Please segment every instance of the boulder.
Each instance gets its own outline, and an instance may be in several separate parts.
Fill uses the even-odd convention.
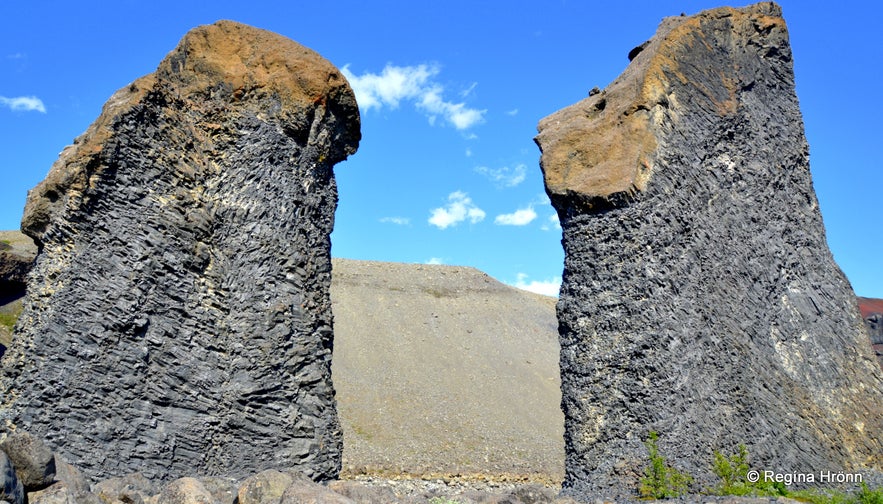
[[[308,480],[300,479],[296,479],[286,490],[278,504],[355,504],[355,501],[337,493],[325,486]]]
[[[405,500],[398,498],[391,489],[383,486],[371,486],[360,483],[356,481],[346,480],[333,481],[328,483],[328,488],[333,491],[360,504],[386,504],[391,503],[402,502]]]
[[[616,80],[602,91],[540,121],[537,138],[547,192],[562,222],[565,263],[558,312],[566,454],[564,493],[578,499],[613,496],[633,497],[648,456],[643,442],[651,430],[659,433],[659,451],[682,470],[693,473],[699,487],[711,482],[710,465],[713,449],[732,454],[740,442],[747,445],[755,468],[782,473],[809,473],[823,468],[871,474],[883,468],[883,376],[871,353],[851,288],[829,252],[808,165],[808,149],[794,86],[793,64],[786,26],[777,4],[765,2],[739,9],[724,8],[663,20],[656,34]]]
[[[281,36],[228,20],[191,30],[154,72],[115,92],[96,121],[59,156],[46,179],[29,193],[21,228],[39,247],[18,332],[0,373],[0,426],[26,427],[93,479],[139,472],[149,479],[168,481],[180,475],[243,477],[273,467],[293,468],[317,480],[334,479],[341,467],[341,435],[331,378],[330,236],[338,197],[332,166],[354,152],[360,138],[358,108],[352,91],[339,70],[311,50]]]
[[[27,492],[40,490],[55,482],[56,470],[55,456],[45,443],[26,432],[17,432],[10,435],[0,443],[0,450],[6,453],[15,466],[16,474]]]
[[[218,504],[212,495],[198,479],[190,477],[184,477],[176,480],[168,484],[159,495],[156,504]]]
[[[107,479],[96,484],[92,489],[93,493],[97,495],[100,500],[106,504],[112,504],[116,502],[120,502],[132,504],[143,504],[151,499],[151,497],[159,493],[159,489],[154,482],[148,479],[141,473],[132,473],[124,476]]]
[[[25,500],[25,495],[23,485],[16,475],[14,465],[5,452],[0,451],[0,501],[4,501],[10,504],[24,504]]]
[[[296,480],[295,476],[288,473],[284,473],[273,469],[269,469],[261,472],[246,479],[241,485],[238,491],[238,504],[274,504],[278,503],[285,491]]]

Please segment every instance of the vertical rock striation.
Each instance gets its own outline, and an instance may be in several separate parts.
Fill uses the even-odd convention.
[[[586,497],[595,493],[634,492],[647,454],[642,442],[650,429],[660,433],[660,451],[677,465],[702,479],[709,475],[713,449],[732,453],[740,442],[748,445],[754,468],[781,472],[870,471],[883,469],[883,377],[870,352],[851,287],[830,256],[809,170],[808,151],[794,86],[791,50],[779,6],[762,2],[742,9],[720,8],[689,17],[665,18],[653,39],[631,53],[632,63],[607,89],[540,121],[537,139],[546,188],[562,222],[566,264],[558,308],[566,453],[566,493]]]
[[[342,443],[330,373],[332,339],[330,239],[338,194],[331,167],[355,152],[360,138],[358,109],[352,91],[339,71],[316,53],[278,35],[228,21],[192,29],[155,71],[113,94],[95,123],[60,155],[46,179],[29,193],[22,228],[41,248],[29,281],[28,296],[19,330],[4,360],[0,380],[0,430],[23,428],[46,441],[91,477],[141,472],[151,479],[168,479],[185,474],[242,476],[270,467],[296,468],[315,479],[331,479],[339,472]]]

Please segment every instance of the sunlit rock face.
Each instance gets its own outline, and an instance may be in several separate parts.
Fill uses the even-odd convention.
[[[332,339],[330,240],[338,194],[331,167],[356,150],[360,136],[358,107],[342,73],[316,53],[281,36],[225,20],[190,31],[154,72],[115,92],[91,127],[62,153],[45,180],[29,193],[22,228],[41,248],[28,283],[28,298],[12,344],[2,363],[0,411],[4,430],[24,429],[41,438],[92,478],[140,472],[154,480],[197,474],[244,476],[268,468],[295,469],[321,481],[338,475],[342,442],[330,372]]]
[[[633,59],[625,72],[604,90],[540,121],[537,139],[546,188],[562,222],[566,264],[558,309],[566,454],[565,492],[586,499],[599,494],[634,494],[648,456],[643,443],[650,430],[660,433],[660,451],[679,468],[696,475],[698,487],[709,482],[713,449],[733,453],[740,442],[748,445],[753,467],[782,473],[883,470],[883,376],[870,350],[851,287],[831,257],[812,184],[802,120],[794,88],[792,56],[780,8],[771,2],[739,9],[723,8],[664,20],[652,40],[630,54]]]

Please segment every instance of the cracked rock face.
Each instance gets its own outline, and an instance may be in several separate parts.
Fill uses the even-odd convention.
[[[339,71],[316,53],[278,35],[226,20],[191,30],[153,72],[113,94],[95,123],[62,153],[45,180],[29,193],[22,228],[41,248],[28,283],[28,295],[18,332],[3,362],[0,377],[0,430],[27,429],[93,478],[141,472],[149,478],[167,480],[184,474],[244,476],[268,468],[296,469],[318,480],[336,477],[341,463],[341,436],[330,373],[332,340],[330,240],[337,198],[332,166],[356,151],[360,135],[358,110],[352,91]]]
[[[792,60],[786,27],[777,4],[763,3],[741,9],[721,8],[686,17],[665,18],[653,39],[631,54],[633,60],[624,73],[605,90],[540,121],[538,138],[546,188],[562,222],[565,268],[558,309],[566,454],[565,492],[581,497],[634,491],[648,456],[642,443],[651,429],[660,433],[660,453],[702,482],[709,481],[713,449],[733,454],[739,442],[747,444],[754,468],[786,473],[848,470],[873,472],[883,469],[883,375],[871,354],[851,287],[831,257],[811,180],[806,140],[794,87]]]

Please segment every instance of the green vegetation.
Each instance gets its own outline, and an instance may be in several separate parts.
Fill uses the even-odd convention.
[[[664,457],[660,455],[657,444],[658,435],[655,431],[650,431],[646,442],[644,443],[648,450],[649,456],[649,464],[645,470],[645,476],[641,480],[639,490],[641,497],[659,499],[677,497],[687,493],[693,478],[688,474],[678,470],[668,464]]]
[[[460,504],[460,502],[458,501],[442,497],[434,497],[429,501],[430,503],[431,504]]]
[[[13,313],[0,312],[0,326],[3,326],[10,330],[11,332],[20,314],[18,311]]]
[[[783,482],[752,481],[751,473],[758,473],[751,470],[748,448],[743,444],[739,444],[736,453],[728,455],[715,451],[712,463],[712,472],[719,478],[720,484],[705,492],[708,494],[722,496],[783,497],[811,504],[883,504],[883,486],[872,489],[862,481],[860,488],[851,492],[815,488],[799,490],[790,490]],[[657,499],[673,498],[686,494],[693,480],[691,476],[670,466],[659,452],[658,445],[658,433],[651,431],[645,444],[649,455],[649,462],[645,470],[645,476],[641,479],[639,491],[642,498]]]
[[[748,475],[750,470],[748,449],[744,444],[739,444],[737,453],[727,456],[719,452],[714,451],[713,470],[714,474],[721,480],[721,484],[710,491],[714,495],[724,495],[766,497],[787,497],[795,500],[812,504],[883,504],[883,487],[871,490],[864,482],[858,491],[851,493],[820,489],[790,490],[783,482],[770,482],[758,481],[752,482]]]
[[[785,496],[788,488],[782,483],[778,482],[751,481],[748,475],[750,469],[748,449],[744,444],[739,444],[737,453],[727,456],[714,450],[713,473],[721,479],[721,484],[713,489],[711,493],[718,495],[751,496]]]
[[[883,504],[883,487],[870,489],[867,484],[863,482],[858,490],[852,493],[847,493],[839,491],[818,489],[812,489],[791,491],[787,492],[786,496],[792,499],[813,504]]]
[[[6,250],[12,248],[11,246],[11,242],[8,240],[0,240],[0,250]]]

